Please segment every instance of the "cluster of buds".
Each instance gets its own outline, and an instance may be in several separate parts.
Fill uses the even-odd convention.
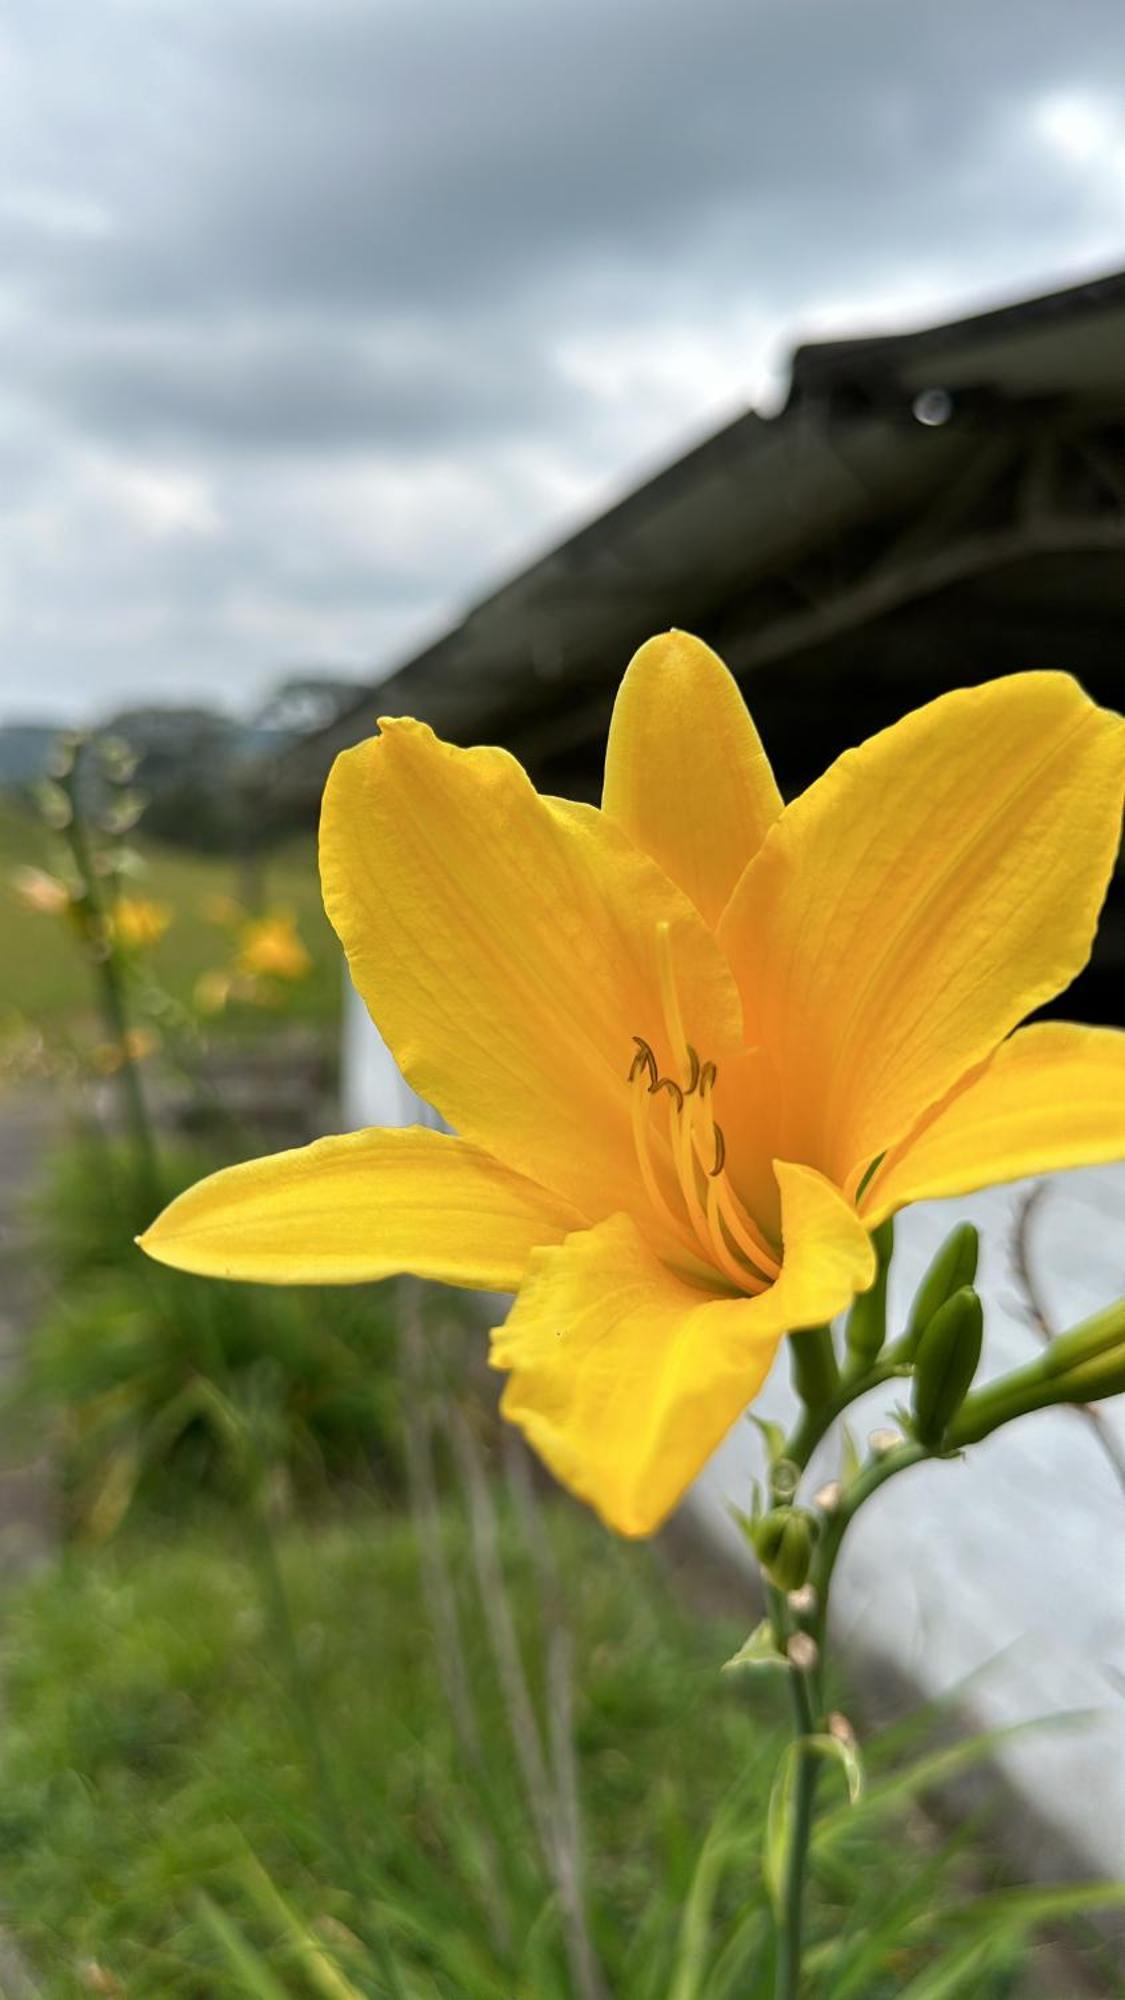
[[[904,1344],[912,1365],[912,1427],[919,1443],[939,1450],[971,1387],[980,1362],[983,1340],[983,1309],[974,1285],[979,1255],[979,1234],[971,1224],[962,1223],[953,1230],[933,1259],[912,1302]]]

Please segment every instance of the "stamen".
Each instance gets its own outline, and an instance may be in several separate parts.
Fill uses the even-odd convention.
[[[657,1077],[656,1081],[650,1085],[650,1094],[655,1095],[662,1090],[667,1090],[672,1097],[678,1113],[682,1113],[684,1102],[684,1093],[680,1086],[670,1077]]]
[[[709,1184],[715,1191],[715,1207],[726,1231],[741,1253],[766,1283],[772,1283],[780,1274],[780,1263],[769,1250],[760,1234],[754,1229],[725,1181],[714,1181]]]
[[[630,1084],[643,1069],[650,1077],[651,1087],[655,1087],[659,1073],[655,1055],[650,1045],[641,1036],[633,1036],[637,1051],[629,1071]]]
[[[692,1230],[706,1258],[742,1293],[761,1293],[780,1272],[779,1262],[737,1200],[725,1177],[727,1151],[725,1134],[714,1118],[711,1100],[718,1074],[715,1061],[704,1061],[686,1038],[672,960],[669,922],[661,921],[656,928],[656,956],[664,1026],[672,1066],[687,1078],[683,1085],[672,1075],[661,1076],[653,1046],[641,1036],[633,1036],[637,1052],[630,1069],[633,1132],[644,1189],[662,1222],[680,1242],[690,1245]],[[672,1166],[686,1213],[678,1213],[666,1193],[653,1155],[651,1113],[647,1100],[666,1091],[670,1101],[668,1138]]]
[[[699,1096],[706,1113],[707,1122],[706,1139],[713,1151],[715,1166],[708,1176],[717,1188],[717,1206],[729,1234],[740,1250],[756,1268],[772,1280],[780,1274],[780,1262],[765,1238],[745,1211],[725,1178],[720,1179],[726,1156],[725,1136],[714,1117],[712,1102],[712,1091],[716,1072],[714,1064],[706,1064],[703,1071],[711,1071],[706,1090],[701,1084]]]
[[[725,1272],[741,1290],[757,1293],[766,1290],[771,1281],[762,1273],[733,1255],[724,1232],[723,1217],[720,1208],[721,1192],[719,1183],[709,1180],[707,1196],[707,1214],[709,1243],[713,1254]]]
[[[701,1245],[709,1256],[712,1252],[711,1238],[704,1207],[700,1200],[696,1172],[696,1158],[694,1146],[694,1123],[695,1101],[688,1103],[686,1108],[681,1098],[680,1114],[673,1137],[675,1158],[678,1176],[693,1227]]]
[[[650,1145],[650,1112],[648,1100],[653,1091],[642,1080],[642,1072],[638,1071],[634,1078],[631,1093],[631,1108],[633,1137],[644,1188],[649,1199],[663,1223],[678,1240],[685,1243],[690,1242],[682,1217],[676,1215],[664,1192],[657,1174]]]

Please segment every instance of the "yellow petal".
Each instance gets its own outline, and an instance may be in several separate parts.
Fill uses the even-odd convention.
[[[813,1162],[842,1185],[895,1142],[1029,1012],[1067,985],[1087,959],[1118,841],[1125,734],[1120,720],[1093,705],[1069,676],[1034,672],[944,696],[844,756],[780,817],[732,897],[720,934],[742,986],[748,1042],[763,1041],[777,1064],[783,1102],[784,1152]]]
[[[862,1207],[871,1227],[910,1201],[968,1193],[985,1186],[1030,1175],[1125,1158],[1125,1032],[1052,1022],[1034,1025],[1013,1035],[979,1074],[953,1092],[881,1166],[865,1194]]]
[[[783,806],[767,757],[737,685],[718,655],[693,636],[673,630],[647,641],[633,657],[616,698],[607,747],[603,807],[687,894],[710,926],[715,926],[739,877]]]
[[[558,1242],[581,1221],[580,1213],[462,1141],[426,1128],[366,1130],[241,1164],[212,1175],[177,1197],[139,1240],[141,1248],[158,1261],[201,1275],[272,1283],[315,1284],[367,1282],[405,1271],[454,1285],[514,1291],[536,1246]]]
[[[666,1516],[760,1387],[785,1332],[828,1320],[873,1280],[874,1264],[869,1237],[849,1204],[818,1173],[779,1162],[784,1252],[783,1272],[772,1289],[752,1299],[716,1295],[690,1285],[658,1263],[630,1220],[620,1215],[535,1256],[511,1315],[493,1336],[492,1365],[510,1371],[501,1406],[563,1483],[595,1507],[609,1525],[627,1535],[647,1535]]]
[[[661,1018],[659,926],[664,923],[687,1037],[716,1062],[741,1044],[738,992],[714,940],[689,902],[610,820],[592,807],[559,809],[537,795],[520,766],[502,750],[455,750],[419,724],[403,720],[337,760],[326,791],[321,829],[321,869],[326,909],[347,953],[354,981],[408,1079],[458,1132],[544,1186],[553,1187],[593,1217],[642,1205],[626,1082],[637,1034],[650,1040],[666,1070],[673,1059]]]

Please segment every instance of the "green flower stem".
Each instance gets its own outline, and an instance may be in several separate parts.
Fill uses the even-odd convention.
[[[65,831],[73,862],[83,887],[87,935],[99,940],[99,950],[88,953],[96,975],[107,1035],[121,1057],[117,1073],[123,1118],[135,1158],[139,1196],[154,1213],[160,1204],[159,1164],[153,1129],[138,1069],[129,1047],[129,1019],[122,963],[112,937],[111,917],[90,849],[81,810],[78,781],[78,760],[64,783],[71,815]]]
[[[901,1342],[889,1349],[863,1373],[852,1375],[841,1381],[837,1373],[836,1388],[827,1402],[812,1406],[807,1399],[798,1422],[785,1447],[785,1457],[802,1471],[806,1469],[813,1452],[840,1415],[855,1401],[872,1389],[893,1378],[904,1366]],[[791,1345],[805,1336],[790,1336]]]
[[[803,1745],[817,1732],[818,1720],[813,1704],[809,1674],[790,1664],[788,1678],[793,1711],[796,1752],[792,1820],[786,1861],[775,1965],[775,2000],[799,2000],[808,1858],[818,1774],[818,1757]],[[771,1585],[769,1595],[772,1622],[779,1648],[785,1648],[787,1621],[785,1597]]]
[[[778,1651],[787,1652],[794,1630],[805,1631],[815,1644],[815,1655],[808,1667],[797,1666],[790,1655],[789,1679],[797,1759],[775,1964],[774,2000],[800,2000],[806,1887],[819,1761],[816,1752],[803,1746],[806,1740],[825,1729],[825,1671],[829,1601],[835,1567],[847,1528],[865,1501],[890,1479],[933,1455],[923,1444],[908,1441],[868,1462],[824,1523],[809,1578],[813,1589],[812,1609],[800,1622],[794,1618],[784,1595],[771,1585],[767,1596]],[[787,1458],[800,1463],[802,1420],[787,1448]]]
[[[819,1410],[832,1403],[839,1392],[839,1373],[830,1327],[821,1326],[794,1333],[789,1336],[790,1354],[795,1390],[809,1411]]]

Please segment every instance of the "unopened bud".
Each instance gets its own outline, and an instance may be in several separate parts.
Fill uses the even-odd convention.
[[[968,1284],[955,1292],[937,1311],[923,1332],[915,1357],[912,1400],[915,1433],[921,1443],[931,1446],[938,1446],[968,1392],[980,1361],[983,1335],[983,1312],[979,1296]]]
[[[62,786],[44,778],[37,787],[35,795],[41,818],[52,830],[63,831],[72,823],[73,809],[70,800]]]
[[[815,1670],[819,1659],[819,1651],[815,1640],[808,1633],[796,1632],[789,1638],[786,1648],[787,1655],[792,1666],[800,1672],[807,1673]]]
[[[763,1568],[777,1587],[787,1593],[800,1589],[806,1580],[811,1557],[814,1529],[811,1517],[802,1512],[786,1508],[774,1508],[755,1525],[753,1536],[754,1547]]]
[[[822,1513],[828,1515],[835,1513],[839,1507],[842,1496],[842,1488],[840,1480],[830,1480],[817,1490],[813,1498],[813,1505]]]
[[[771,1466],[770,1483],[773,1494],[780,1500],[788,1500],[795,1494],[800,1478],[800,1469],[793,1460],[781,1457]]]
[[[834,1711],[827,1717],[827,1732],[837,1741],[847,1748],[854,1748],[857,1741],[855,1730],[849,1720],[842,1712]]]
[[[903,1443],[902,1432],[888,1427],[876,1429],[869,1434],[868,1445],[874,1456],[883,1457]]]
[[[788,1594],[788,1605],[794,1616],[801,1617],[813,1616],[817,1607],[817,1594],[813,1585],[807,1582],[802,1586]]]
[[[861,1370],[875,1360],[884,1344],[886,1336],[886,1309],[888,1273],[894,1245],[894,1218],[889,1218],[871,1233],[877,1264],[875,1280],[869,1289],[855,1298],[846,1322],[846,1344],[848,1355]]]
[[[971,1223],[963,1222],[955,1227],[936,1253],[923,1278],[913,1301],[908,1319],[906,1333],[911,1352],[915,1352],[925,1329],[942,1306],[959,1290],[973,1284],[976,1276],[979,1253],[979,1233]]]

